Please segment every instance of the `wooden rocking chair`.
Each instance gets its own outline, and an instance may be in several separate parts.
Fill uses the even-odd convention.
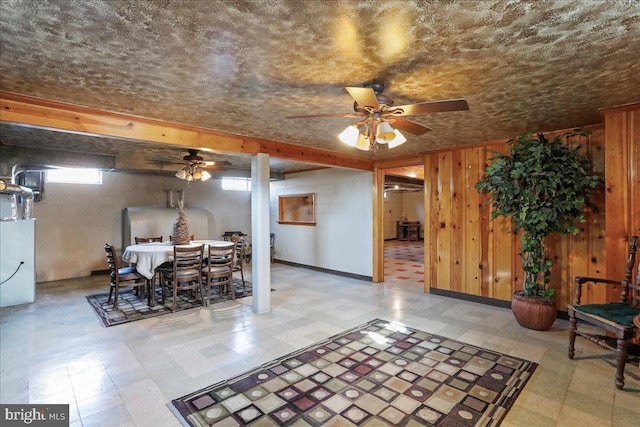
[[[635,337],[638,329],[633,320],[640,315],[640,270],[636,279],[636,284],[632,284],[632,276],[635,271],[636,254],[640,243],[638,236],[632,236],[629,241],[629,251],[624,278],[622,281],[607,279],[583,277],[579,276],[574,279],[577,285],[577,290],[574,304],[568,306],[568,312],[570,324],[568,355],[570,359],[574,358],[575,350],[574,345],[577,334],[599,344],[603,344],[607,341],[605,336],[585,333],[577,329],[578,321],[579,320],[600,328],[614,335],[616,339],[617,365],[615,377],[615,384],[618,389],[624,388],[624,369],[628,359],[628,351],[629,341]],[[622,287],[619,301],[611,303],[581,305],[582,285],[589,282]]]

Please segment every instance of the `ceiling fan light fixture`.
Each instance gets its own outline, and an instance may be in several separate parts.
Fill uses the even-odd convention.
[[[211,174],[197,165],[189,165],[181,168],[175,175],[178,179],[184,180],[188,182],[197,181],[205,181],[211,178]]]
[[[382,93],[385,86],[379,82],[373,82],[361,87],[344,87],[354,100],[353,107],[355,113],[333,114],[319,114],[290,116],[286,118],[337,117],[359,117],[358,122],[349,126],[337,136],[345,144],[362,150],[376,152],[381,144],[388,144],[388,148],[394,148],[406,142],[406,138],[390,125],[394,124],[410,134],[419,136],[433,129],[403,117],[431,113],[470,110],[467,101],[463,98],[421,102],[406,105],[396,106],[393,100]],[[364,133],[369,143],[368,149],[358,134],[358,127],[364,127]]]
[[[337,137],[344,143],[350,146],[355,147],[358,142],[360,132],[356,125],[350,125],[343,131]]]
[[[180,169],[179,169],[175,175],[178,178],[184,180],[188,180],[187,178],[190,173],[189,168],[190,167],[186,166]]]
[[[354,146],[358,149],[364,151],[369,151],[370,147],[370,140],[365,133],[360,133],[358,136],[356,143]]]
[[[407,141],[405,137],[397,130],[395,130],[394,133],[395,134],[395,138],[394,138],[388,142],[388,147],[390,148],[394,148],[402,144]]]
[[[376,140],[380,143],[386,143],[396,138],[395,130],[392,127],[388,122],[382,121],[377,125],[376,134]]]

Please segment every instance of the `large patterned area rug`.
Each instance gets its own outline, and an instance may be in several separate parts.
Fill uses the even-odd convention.
[[[86,297],[103,326],[107,327],[171,313],[173,299],[172,295],[167,295],[164,305],[160,304],[161,298],[160,290],[156,290],[155,300],[158,302],[152,306],[148,306],[146,297],[137,295],[133,289],[128,289],[120,292],[118,300],[118,309],[113,309],[113,299],[107,303],[109,293],[102,293]],[[177,312],[203,306],[198,299],[192,298],[191,294],[187,292],[178,293]],[[234,286],[236,298],[242,298],[252,295],[252,284],[246,280],[244,287],[240,279],[234,278]],[[229,292],[220,292],[219,287],[212,287],[209,304],[214,304],[232,299]]]
[[[268,363],[236,377],[213,385],[172,401],[173,405],[190,426],[234,426],[245,425],[268,426],[317,426],[321,425],[342,426],[382,426],[391,425],[414,426],[498,426],[536,368],[535,363],[467,344],[384,320],[376,319]]]

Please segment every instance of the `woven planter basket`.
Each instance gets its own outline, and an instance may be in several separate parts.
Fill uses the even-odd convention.
[[[557,317],[557,308],[555,300],[547,301],[540,298],[535,298],[525,297],[516,292],[513,296],[511,304],[511,308],[518,323],[525,328],[536,330],[545,331],[551,328]]]

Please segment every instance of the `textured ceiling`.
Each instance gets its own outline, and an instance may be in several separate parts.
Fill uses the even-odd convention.
[[[602,123],[599,108],[640,101],[640,4],[637,0],[473,1],[329,1],[275,0],[231,1],[1,0],[0,5],[0,89],[70,103],[376,159],[406,155],[449,147],[511,137],[522,133],[553,130]],[[353,101],[343,86],[358,86],[380,80],[396,104],[466,97],[471,110],[407,117],[434,130],[418,137],[409,135],[407,144],[369,154],[345,146],[335,137],[354,119],[342,118],[289,119],[285,116],[352,112]],[[22,131],[6,125],[1,127],[0,140],[6,144],[36,146],[116,155],[115,141],[70,135],[59,139],[39,130]],[[180,158],[182,151],[164,152],[127,141],[121,142],[131,152],[147,153],[156,160]]]

